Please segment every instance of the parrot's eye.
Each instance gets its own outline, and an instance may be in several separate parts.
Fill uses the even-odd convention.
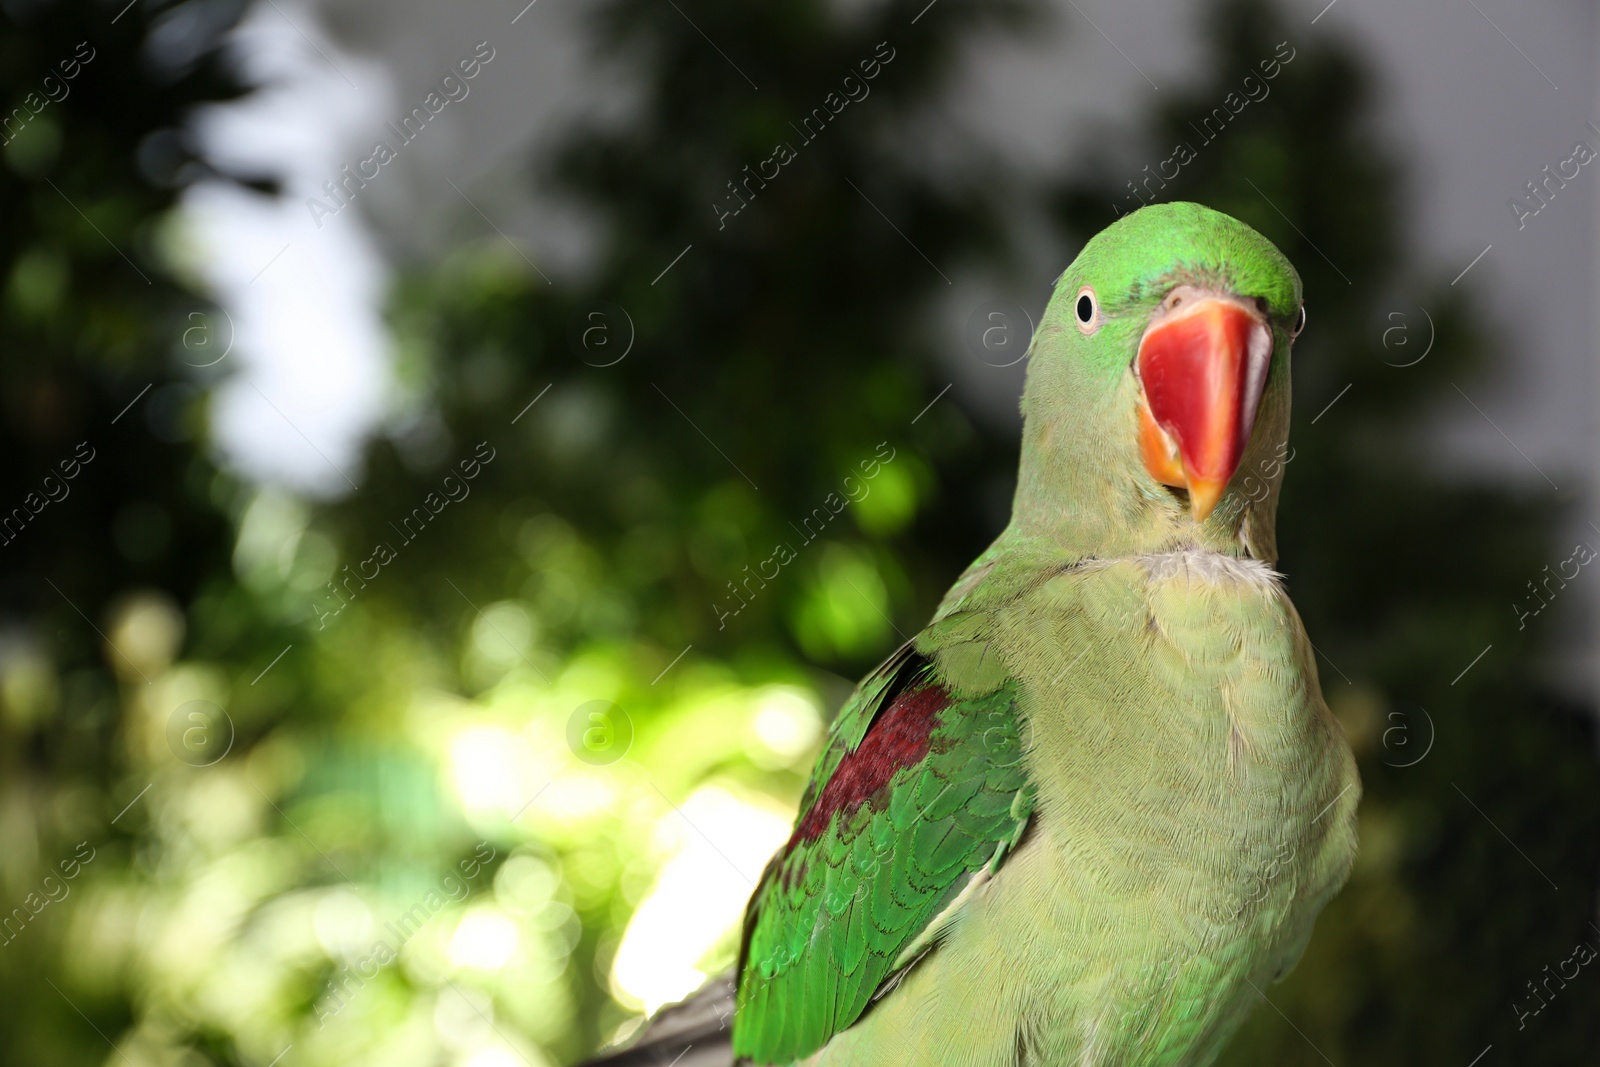
[[[1097,303],[1092,288],[1085,287],[1079,291],[1075,305],[1075,316],[1080,330],[1085,333],[1093,332],[1097,325]]]
[[[1305,328],[1307,320],[1306,310],[1303,303],[1299,309],[1296,319],[1291,329],[1290,334],[1291,340],[1297,337]]]

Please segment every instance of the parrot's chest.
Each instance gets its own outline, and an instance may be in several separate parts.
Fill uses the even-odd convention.
[[[1354,807],[1360,792],[1348,747],[1320,697],[1310,645],[1274,574],[1258,563],[1183,555],[1107,564],[1088,574],[1063,576],[1054,602],[1022,624],[1036,642],[1057,644],[1052,666],[1028,671],[1029,769],[1039,791],[1039,836],[1034,884],[1019,888],[1042,917],[1054,960],[1096,959],[1100,969],[1082,973],[1074,963],[1038,963],[1065,972],[1036,1006],[1068,1048],[1086,1026],[1147,1064],[1200,1064],[1242,1016],[1244,998],[1278,978],[1299,957],[1316,914],[1347,877],[1354,850]]]
[[[1250,562],[1175,557],[1100,563],[1057,574],[987,618],[988,654],[1002,655],[1006,676],[1017,680],[1025,766],[1035,792],[1035,808],[1020,846],[970,898],[932,952],[908,970],[891,994],[813,1060],[823,1067],[925,1062],[947,1067],[1097,1067],[1198,1067],[1210,1063],[1253,1004],[1299,954],[1316,914],[1347,876],[1354,849],[1353,816],[1359,790],[1350,753],[1319,694],[1309,643],[1273,574]]]

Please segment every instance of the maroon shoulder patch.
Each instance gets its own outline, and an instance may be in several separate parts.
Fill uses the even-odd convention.
[[[932,734],[940,723],[940,715],[952,702],[946,690],[936,683],[924,682],[898,695],[891,704],[877,715],[859,746],[841,760],[822,792],[795,829],[788,847],[820,837],[836,812],[851,813],[882,792],[899,769],[916,764],[927,756]]]

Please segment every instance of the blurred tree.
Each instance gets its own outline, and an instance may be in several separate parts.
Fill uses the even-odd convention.
[[[1509,490],[1438,463],[1437,411],[1465,406],[1460,395],[1507,345],[1482,324],[1471,289],[1419,268],[1402,242],[1405,172],[1380,136],[1371,78],[1350,47],[1287,25],[1272,6],[1255,0],[1222,0],[1206,16],[1212,56],[1203,80],[1166,98],[1148,122],[1143,155],[1101,159],[1058,191],[1059,216],[1080,240],[1143,200],[1197,200],[1242,218],[1276,241],[1303,274],[1311,328],[1296,346],[1294,450],[1280,509],[1281,568],[1319,652],[1324,692],[1357,746],[1365,788],[1360,859],[1351,883],[1323,915],[1306,958],[1224,1057],[1227,1064],[1466,1064],[1493,1043],[1492,1062],[1587,1064],[1600,1044],[1600,1018],[1585,1008],[1600,989],[1557,995],[1544,1015],[1519,1020],[1519,1012],[1540,1009],[1526,982],[1540,985],[1583,939],[1600,947],[1593,921],[1600,865],[1600,780],[1592,709],[1572,706],[1546,685],[1557,619],[1519,625],[1514,605],[1572,550],[1553,541],[1558,509],[1547,493]]]
[[[684,708],[661,698],[715,668],[748,685],[781,682],[822,691],[835,704],[855,676],[922,624],[944,588],[1001,524],[1014,461],[1010,445],[946,398],[918,417],[943,389],[933,311],[958,267],[1003,259],[1003,176],[983,166],[935,165],[903,135],[942,101],[959,47],[978,29],[1022,26],[1029,13],[1022,4],[951,1],[912,26],[924,3],[894,2],[845,13],[818,1],[768,10],[718,1],[689,9],[620,0],[597,15],[599,61],[627,66],[640,92],[636,108],[620,127],[578,133],[542,173],[547,185],[595,222],[600,240],[591,271],[569,285],[548,285],[493,236],[403,284],[394,314],[429,432],[375,449],[370,489],[330,516],[342,544],[372,543],[480,439],[498,451],[473,490],[484,517],[403,549],[387,592],[436,645],[448,647],[478,606],[514,590],[538,635],[527,641],[529,667],[552,678],[586,647],[615,648],[631,681],[612,695],[641,734],[677,731],[671,774],[685,793],[708,775],[729,773],[792,806],[809,765],[801,755],[766,773],[684,732]],[[592,1047],[622,1019],[590,974],[605,967],[631,903],[620,896],[628,846],[618,834],[618,857],[568,856],[565,869],[609,869],[579,908],[586,931],[569,972],[580,1024],[555,1047],[568,1058]],[[468,669],[457,683],[469,692],[483,683]],[[938,159],[964,157],[947,144]]]
[[[0,476],[0,914],[0,997],[9,1005],[0,1035],[0,1063],[89,1063],[111,1054],[92,1026],[115,1035],[128,1024],[133,1004],[84,976],[107,962],[66,951],[68,920],[90,887],[128,876],[148,814],[131,810],[113,827],[111,819],[150,782],[128,766],[129,735],[120,698],[136,691],[188,647],[181,608],[229,570],[230,523],[209,496],[213,472],[198,450],[198,395],[176,358],[201,364],[212,309],[161,270],[161,229],[179,184],[203,170],[181,132],[189,108],[234,97],[240,91],[216,60],[214,46],[239,12],[229,0],[152,5],[33,3],[4,3],[0,39],[0,214],[0,408],[0,450],[8,457]]]
[[[323,506],[216,472],[205,459],[193,378],[194,301],[167,280],[156,240],[175,186],[209,175],[180,132],[184,108],[225,94],[208,37],[232,22],[194,4],[124,14],[98,56],[119,78],[56,109],[67,149],[56,162],[17,155],[9,181],[28,183],[28,227],[51,220],[101,273],[41,270],[21,240],[13,288],[67,334],[121,323],[120,348],[71,347],[74,394],[89,412],[49,428],[74,446],[104,407],[106,426],[140,426],[136,441],[118,443],[115,482],[76,481],[70,504],[96,512],[33,542],[39,555],[11,571],[24,659],[8,672],[8,760],[32,760],[31,795],[15,803],[12,826],[63,824],[18,858],[8,884],[17,900],[79,839],[98,851],[71,895],[17,939],[3,973],[17,1001],[47,1006],[12,1038],[19,1061],[78,1062],[106,1054],[94,1029],[132,1056],[266,1063],[291,1046],[301,1062],[428,1062],[447,1055],[575,1056],[611,1034],[647,995],[604,978],[634,908],[663,892],[663,831],[682,819],[766,833],[716,850],[752,876],[799,790],[826,704],[919,618],[993,528],[951,484],[1009,480],[1008,449],[961,416],[935,379],[930,314],[951,270],[1001,249],[997,175],[931,166],[899,138],[937,99],[967,34],[1020,21],[1021,5],[950,0],[914,31],[917,4],[846,14],[818,2],[767,14],[721,3],[691,14],[715,30],[725,58],[679,13],[620,2],[600,15],[604,55],[637,57],[642,111],[624,128],[577,137],[547,176],[606,224],[592,275],[552,288],[493,242],[467,248],[397,292],[393,319],[416,410],[370,451],[360,492]],[[125,186],[118,225],[97,218],[99,248],[32,186],[53,175],[65,195]],[[711,936],[737,920],[738,898],[709,909]],[[51,6],[28,13],[30,33],[48,27],[73,21]],[[33,368],[11,359],[4,386],[19,397]],[[106,126],[123,139],[69,170]],[[472,1021],[481,1007],[510,1021],[487,1031]],[[598,728],[585,716],[592,700],[613,702]],[[59,606],[34,587],[63,575]]]

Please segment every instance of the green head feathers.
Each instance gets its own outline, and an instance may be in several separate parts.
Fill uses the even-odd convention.
[[[1145,207],[1118,220],[1093,238],[1061,276],[1033,341],[1023,402],[1024,441],[1010,536],[1070,557],[1135,555],[1194,547],[1274,561],[1273,515],[1286,451],[1290,404],[1289,363],[1291,342],[1303,320],[1300,279],[1282,252],[1251,227],[1197,203],[1169,203]]]

